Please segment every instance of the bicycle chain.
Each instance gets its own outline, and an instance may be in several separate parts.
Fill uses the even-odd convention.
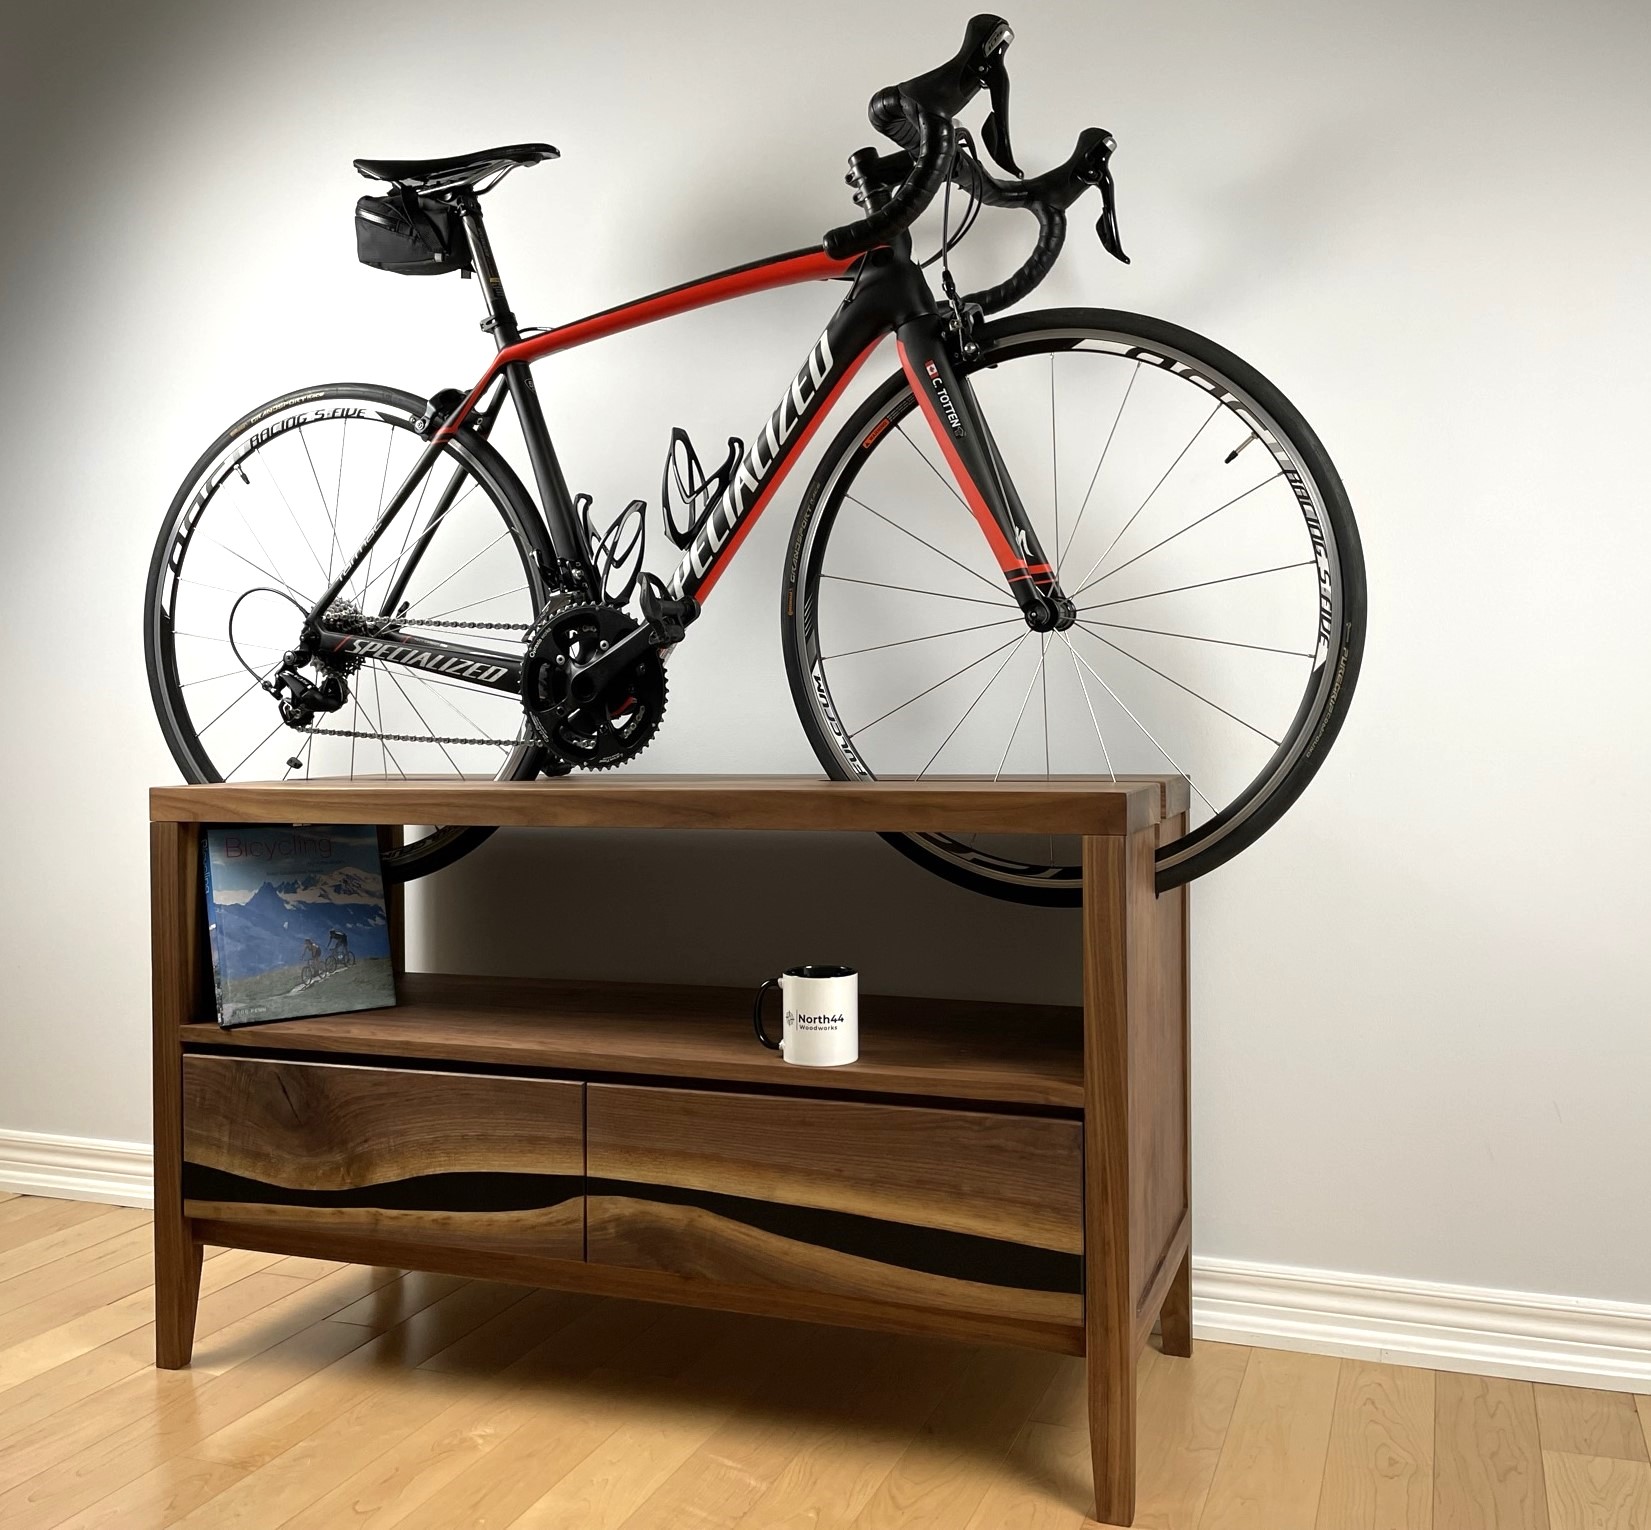
[[[369,730],[330,728],[311,726],[296,730],[308,736],[330,736],[382,742],[434,743],[440,746],[449,745],[514,748],[523,743],[522,739],[503,740],[475,737],[447,737],[430,734],[419,735],[386,733]],[[356,619],[370,628],[366,635],[380,636],[410,627],[475,630],[505,630],[527,632],[532,624],[518,623],[396,618],[374,618],[359,615]]]

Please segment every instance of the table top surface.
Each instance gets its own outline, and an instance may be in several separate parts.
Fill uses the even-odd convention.
[[[514,827],[709,828],[898,832],[1016,832],[1122,836],[1187,811],[1189,789],[1181,776],[1060,777],[843,782],[795,775],[711,775],[588,774],[521,782],[468,781],[449,778],[366,778],[154,787],[150,795],[150,820],[177,823],[249,822],[492,825]]]

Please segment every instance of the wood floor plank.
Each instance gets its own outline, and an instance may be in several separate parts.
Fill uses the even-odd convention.
[[[323,1283],[301,1283],[294,1289],[292,1279],[258,1273],[203,1296],[199,1307],[196,1350],[189,1374],[197,1381],[218,1373],[286,1339],[358,1297],[372,1281],[393,1278],[393,1272],[350,1267]],[[151,1369],[155,1352],[152,1321],[88,1349],[69,1347],[60,1359],[27,1380],[0,1393],[0,1448],[19,1430],[81,1402],[104,1388]]]
[[[95,1219],[108,1210],[107,1206],[93,1202],[24,1196],[0,1205],[0,1252],[12,1250],[26,1243],[52,1234],[62,1229]]]
[[[74,1449],[65,1455],[59,1445],[36,1442],[39,1456],[52,1456],[49,1465],[0,1495],[0,1523],[8,1530],[48,1530],[140,1479],[165,1460],[185,1453],[204,1436],[261,1407],[353,1348],[374,1340],[359,1326],[317,1323],[250,1362],[192,1388],[187,1381],[168,1385],[167,1378],[191,1378],[188,1371],[150,1373],[165,1400],[111,1429],[103,1420],[88,1438],[77,1421]]]
[[[964,1374],[975,1352],[963,1346],[940,1341],[886,1337],[866,1350],[860,1369],[858,1394],[849,1408],[810,1409],[800,1448],[737,1524],[738,1530],[838,1530],[853,1523],[916,1436],[919,1427]]]
[[[1628,1393],[1537,1383],[1535,1393],[1540,1440],[1544,1452],[1610,1457],[1637,1462],[1650,1462],[1645,1436],[1633,1397]]]
[[[1585,1456],[1544,1450],[1543,1461],[1550,1530],[1642,1530],[1651,1525],[1651,1463],[1608,1456]]]
[[[1057,1368],[1055,1359],[1045,1354],[1013,1350],[976,1350],[958,1382],[947,1391],[852,1523],[859,1530],[955,1530],[976,1512],[1012,1443],[1047,1393]]]
[[[514,1374],[488,1429],[500,1435],[477,1459],[387,1523],[409,1530],[448,1530],[461,1525],[508,1525],[623,1422],[623,1402],[599,1379],[604,1372],[661,1378],[675,1369],[694,1373],[717,1332],[701,1315],[682,1309],[648,1309],[629,1302],[602,1303],[543,1345]]]
[[[852,1410],[858,1397],[868,1335],[796,1324],[795,1345],[783,1366],[729,1419],[650,1493],[623,1522],[623,1530],[679,1530],[685,1521],[699,1530],[730,1526],[746,1515],[802,1446],[810,1415]]]
[[[345,1523],[353,1530],[380,1530],[411,1513],[529,1418],[533,1370],[543,1363],[542,1346],[554,1341],[565,1358],[581,1341],[565,1332],[577,1318],[602,1331],[604,1348],[615,1334],[636,1332],[639,1319],[627,1303],[606,1304],[596,1313],[591,1298],[555,1293],[536,1293],[504,1315],[512,1320],[515,1344],[508,1358],[501,1352],[495,1319],[418,1368],[447,1373],[460,1388],[448,1409],[291,1518],[284,1530],[333,1530]],[[461,1363],[437,1363],[457,1351],[469,1352]]]
[[[152,1253],[134,1245],[123,1250],[124,1256],[117,1264],[80,1278],[72,1271],[66,1271],[61,1284],[0,1315],[0,1351],[13,1347],[85,1315],[105,1311],[124,1298],[146,1290],[152,1285],[153,1273]]]
[[[467,1282],[414,1313],[316,1378],[306,1398],[298,1387],[281,1398],[281,1418],[249,1419],[190,1451],[192,1458],[229,1460],[255,1468],[175,1522],[180,1530],[245,1530],[282,1524],[376,1460],[449,1406],[464,1384],[453,1375],[419,1369],[419,1361],[463,1338],[483,1323],[518,1305],[527,1293],[517,1288]]]
[[[102,1214],[0,1252],[0,1280],[8,1280],[17,1275],[74,1255],[119,1234],[149,1227],[150,1217],[147,1212],[128,1208],[102,1208]]]
[[[1136,1527],[1140,1530],[1194,1530],[1202,1514],[1248,1364],[1249,1349],[1200,1340],[1190,1357],[1165,1357],[1149,1349],[1152,1359],[1143,1367],[1138,1383]]]
[[[1649,1451],[1651,1451],[1651,1395],[1644,1395],[1636,1394],[1634,1399],[1637,1411],[1640,1417],[1643,1434]]]
[[[1434,1530],[1550,1530],[1534,1389],[1529,1382],[1439,1372],[1435,1377]]]
[[[1435,1379],[1433,1371],[1344,1358],[1341,1365],[1329,1446],[1317,1516],[1317,1530],[1432,1530]]]
[[[423,1272],[410,1272],[402,1278],[386,1284],[332,1315],[329,1321],[350,1322],[365,1326],[375,1333],[384,1333],[404,1322],[406,1318],[455,1292],[466,1283],[461,1277]]]
[[[717,1433],[728,1417],[739,1413],[777,1368],[789,1372],[807,1364],[809,1329],[781,1320],[728,1316],[715,1325],[722,1333],[709,1345],[708,1360],[670,1383],[633,1391],[626,1385],[621,1424],[510,1524],[513,1530],[615,1530]]]
[[[113,1235],[54,1260],[49,1264],[16,1273],[0,1281],[0,1322],[13,1313],[121,1265],[150,1259],[152,1252],[152,1235],[147,1227],[139,1226]],[[96,1226],[101,1219],[94,1219],[34,1244],[25,1245],[19,1254]]]
[[[1019,1433],[968,1524],[967,1530],[1079,1530],[1088,1523],[1094,1500],[1090,1443],[1087,1430],[1029,1420]]]
[[[1312,1530],[1328,1449],[1340,1362],[1332,1357],[1252,1348],[1200,1524],[1200,1530]]]
[[[67,1360],[152,1323],[154,1308],[152,1285],[146,1284],[128,1296],[83,1313],[0,1352],[0,1400],[9,1389]],[[212,1261],[203,1270],[201,1286],[203,1306],[207,1297],[242,1280],[257,1279],[260,1285],[252,1289],[267,1303],[302,1289],[308,1283],[292,1277],[264,1277],[262,1268],[271,1261],[268,1255],[231,1250],[224,1258]]]

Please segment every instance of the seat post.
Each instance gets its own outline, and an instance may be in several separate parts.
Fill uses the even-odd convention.
[[[460,211],[476,275],[481,285],[488,316],[488,325],[499,349],[515,344],[520,338],[516,317],[509,306],[483,220],[479,199],[467,190],[453,197]]]

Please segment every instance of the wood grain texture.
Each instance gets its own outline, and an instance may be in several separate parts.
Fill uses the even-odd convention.
[[[1549,1530],[1537,1412],[1533,1387],[1529,1382],[1441,1373],[1436,1378],[1434,1465],[1434,1530]]]
[[[1186,1362],[1149,1357],[1139,1384],[1138,1415],[1139,1450],[1135,1530],[1196,1530],[1218,1465],[1249,1358],[1249,1349],[1216,1343],[1202,1343]]]
[[[940,832],[1017,832],[1127,836],[1187,807],[1186,785],[1181,777],[1008,779],[842,782],[791,776],[588,775],[520,782],[367,779],[156,787],[150,793],[150,819],[182,823],[239,822],[499,825],[517,827],[702,828]]]
[[[298,1251],[322,1258],[385,1263],[574,1292],[582,1292],[756,1315],[775,1315],[807,1321],[1020,1346],[1066,1354],[1082,1353],[1083,1331],[1071,1323],[1048,1323],[1003,1315],[913,1307],[885,1301],[768,1286],[748,1287],[697,1280],[677,1273],[419,1241],[350,1234],[313,1226],[269,1228],[255,1221],[201,1219],[198,1232],[205,1241],[240,1248],[271,1247],[283,1253]]]
[[[590,1178],[677,1187],[821,1209],[1011,1241],[1075,1254],[1082,1251],[1081,1130],[1077,1122],[1000,1114],[658,1088],[591,1084],[587,1097],[587,1172]]]
[[[425,1243],[467,1250],[481,1258],[490,1253],[516,1253],[543,1258],[576,1259],[582,1256],[584,1229],[584,1199],[578,1195],[554,1205],[507,1212],[423,1211],[395,1209],[261,1205],[248,1201],[186,1200],[185,1207],[191,1218],[258,1226],[273,1241],[284,1231],[299,1233],[312,1229],[350,1235],[367,1244],[376,1237],[409,1249]]]
[[[1651,1463],[1614,1457],[1587,1456],[1545,1451],[1542,1457],[1550,1530],[1642,1530],[1651,1524]]]
[[[1076,1333],[1081,1317],[1081,1293],[1027,1289],[1010,1284],[976,1281],[862,1256],[742,1224],[692,1206],[662,1205],[648,1200],[592,1195],[586,1202],[588,1253],[592,1263],[668,1272],[695,1281],[747,1289],[788,1288],[805,1293],[1070,1326]]]
[[[579,1176],[583,1169],[581,1088],[577,1083],[189,1054],[182,1060],[183,1155],[187,1162],[287,1188],[326,1192],[352,1190],[433,1174],[476,1173]]]
[[[1651,1396],[1636,1394],[1634,1400],[1647,1446],[1651,1450]]]
[[[1318,1530],[1430,1530],[1432,1523],[1435,1378],[1431,1371],[1345,1358],[1342,1362],[1316,1524]]]
[[[1129,1069],[1129,846],[1123,840],[1090,836],[1084,839],[1083,969],[1085,1089],[1085,1332],[1089,1422],[1097,1519],[1124,1526],[1133,1520],[1135,1498],[1138,1287],[1133,1276],[1131,1195],[1132,1187]]]
[[[151,824],[151,920],[153,1032],[152,1065],[155,1308],[156,1366],[172,1370],[188,1364],[192,1349],[201,1275],[201,1249],[183,1212],[181,1180],[182,1140],[179,1034],[200,1012],[201,831],[195,826],[158,822]]]
[[[1312,1530],[1326,1461],[1336,1396],[1339,1362],[1331,1357],[1255,1349],[1251,1353],[1198,1530]]]
[[[1630,1394],[1558,1385],[1536,1384],[1535,1399],[1542,1450],[1576,1455],[1606,1457],[1642,1462],[1651,1460],[1634,1398]]]
[[[214,1023],[186,1027],[183,1040],[193,1049],[338,1053],[544,1069],[600,1077],[613,1074],[762,1085],[781,1090],[821,1089],[1063,1107],[1076,1111],[1082,1104],[1081,1020],[1078,1008],[861,995],[862,1058],[841,1069],[807,1070],[788,1065],[754,1043],[749,1020],[751,993],[745,989],[675,985],[509,979],[412,973],[399,983],[397,1008],[221,1031]]]

